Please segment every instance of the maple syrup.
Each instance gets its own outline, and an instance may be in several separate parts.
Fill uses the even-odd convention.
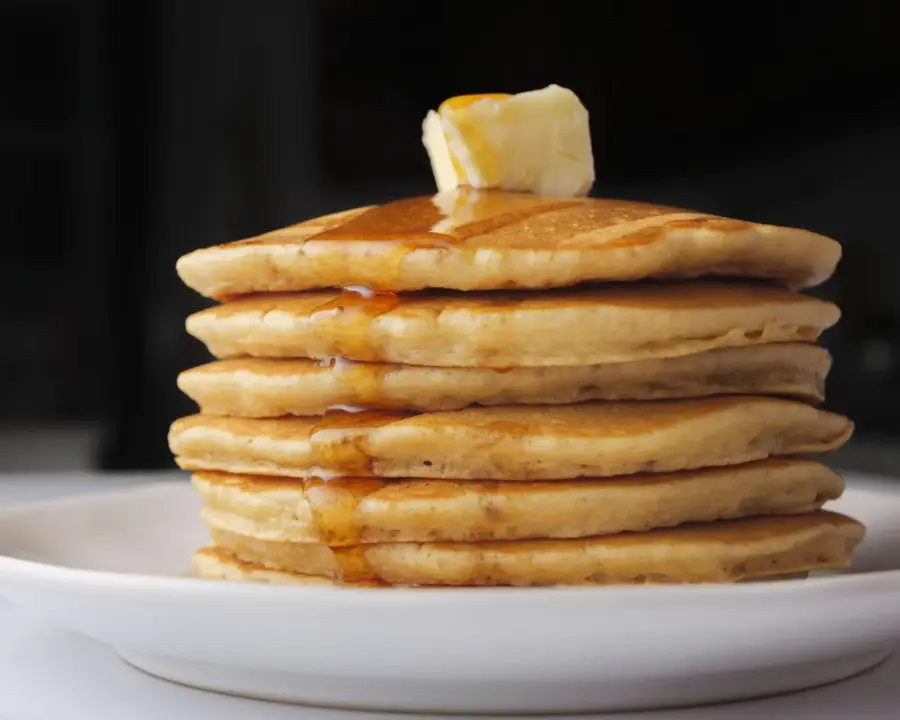
[[[384,291],[376,291],[364,286],[347,286],[334,298],[323,304],[316,307],[311,311],[310,316],[320,313],[329,312],[340,314],[350,311],[357,311],[369,318],[378,316],[391,311],[400,304],[400,299],[396,293]]]
[[[319,367],[330,369],[338,389],[337,395],[352,402],[353,406],[338,404],[329,406],[328,411],[342,410],[354,412],[363,410],[390,409],[394,407],[385,403],[383,397],[383,386],[384,380],[391,366],[385,363],[377,363],[359,362],[338,356],[332,356],[316,362]]]
[[[342,394],[346,397],[351,397],[355,403],[366,409],[391,409],[395,407],[385,402],[383,389],[385,380],[391,366],[384,363],[362,363],[335,357],[330,366]]]
[[[366,287],[356,286],[347,286],[335,298],[315,308],[310,312],[309,317],[325,313],[330,313],[329,321],[335,355],[362,358],[374,358],[378,356],[372,340],[371,320],[396,308],[402,302],[396,293],[372,290]]]
[[[334,263],[334,268],[325,268],[326,275],[350,277],[376,290],[390,290],[401,273],[403,262],[410,253],[418,249],[462,250],[467,239],[497,230],[505,226],[531,217],[578,204],[582,199],[543,198],[525,193],[515,193],[467,188],[459,188],[433,196],[421,196],[394,201],[367,209],[339,226],[327,229],[307,239],[305,245],[312,252],[317,243],[344,243],[351,252],[319,257],[322,264]]]
[[[333,576],[334,580],[353,585],[362,584],[386,587],[392,585],[382,579],[368,560],[367,553],[372,546],[362,545],[336,547],[330,548],[335,567]]]
[[[331,411],[325,414],[311,430],[309,438],[315,465],[329,470],[337,477],[373,477],[372,460],[368,446],[368,434],[372,429],[384,426],[412,416],[411,412],[380,410],[366,410],[358,412]]]
[[[386,481],[378,478],[347,477],[334,479],[312,478],[304,482],[307,500],[322,541],[331,547],[346,547],[360,544],[363,526],[358,517],[358,505],[361,500],[385,486]]]

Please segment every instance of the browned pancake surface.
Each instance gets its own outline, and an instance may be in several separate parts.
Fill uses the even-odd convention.
[[[178,260],[178,273],[189,286],[212,298],[259,292],[290,291],[361,284],[390,291],[447,288],[460,290],[564,287],[587,281],[634,280],[653,278],[731,276],[769,279],[799,288],[819,284],[832,273],[841,253],[837,242],[808,231],[753,223],[642,203],[597,198],[548,198],[528,194],[462,189],[427,197],[408,198],[380,206],[360,208],[315,219],[238,242],[196,251]]]

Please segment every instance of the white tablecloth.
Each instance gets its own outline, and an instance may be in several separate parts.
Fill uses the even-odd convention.
[[[171,684],[145,675],[121,662],[112,650],[92,640],[51,625],[28,611],[0,598],[0,718],[30,719],[151,720],[182,718],[226,720],[339,719],[361,719],[366,714],[271,704],[218,695]],[[879,718],[900,718],[900,655],[857,678],[816,690],[747,703],[660,712],[602,716],[638,720],[731,720],[755,718],[840,718],[860,720]],[[82,474],[67,476],[0,476],[0,505],[85,492],[172,477],[164,474],[124,477],[102,477]]]

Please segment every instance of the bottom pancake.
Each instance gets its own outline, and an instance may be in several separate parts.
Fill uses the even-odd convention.
[[[337,548],[318,543],[297,543],[266,541],[211,528],[213,543],[242,561],[270,569],[353,582],[375,581],[392,585],[509,585],[516,586],[667,583],[735,582],[780,575],[849,567],[853,550],[864,536],[865,526],[851,518],[824,510],[802,515],[762,517],[681,526],[676,528],[579,539],[508,541],[473,543],[386,543]]]
[[[374,581],[346,582],[323,576],[309,575],[281,570],[276,570],[257,563],[246,562],[239,559],[233,554],[221,548],[207,547],[196,552],[194,556],[194,569],[197,577],[204,579],[277,584],[320,586],[377,587],[389,587],[384,583]]]
[[[235,582],[251,582],[283,585],[320,586],[358,588],[371,587],[387,588],[392,587],[405,587],[399,585],[393,586],[379,582],[344,582],[321,576],[306,575],[282,570],[276,570],[257,564],[242,561],[230,553],[220,548],[209,547],[198,550],[193,559],[197,577],[212,580],[223,580]],[[801,572],[767,577],[745,579],[737,582],[754,582],[799,579],[805,579],[809,574],[805,572]]]

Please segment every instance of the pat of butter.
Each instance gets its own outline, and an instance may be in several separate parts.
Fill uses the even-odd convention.
[[[423,143],[428,153],[438,189],[440,193],[460,186],[527,192],[550,196],[584,196],[591,190],[595,177],[587,110],[572,91],[555,84],[545,88],[513,95],[495,94],[460,96],[444,101],[437,111],[429,111],[423,123]]]

